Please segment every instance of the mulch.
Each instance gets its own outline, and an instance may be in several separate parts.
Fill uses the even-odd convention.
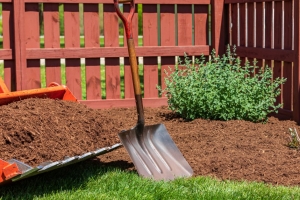
[[[167,107],[159,108],[145,108],[146,125],[163,123],[176,144],[193,169],[195,176],[210,176],[223,180],[256,181],[278,185],[300,185],[300,154],[299,150],[287,147],[289,140],[289,128],[296,128],[299,132],[300,128],[294,121],[286,120],[280,120],[271,116],[266,124],[248,122],[240,120],[222,121],[198,119],[191,121],[186,121],[170,111]],[[136,108],[115,108],[103,110],[94,110],[78,103],[48,99],[27,99],[2,106],[0,112],[0,159],[7,160],[14,158],[33,166],[49,160],[54,161],[63,159],[67,156],[75,156],[120,142],[117,135],[120,131],[129,129],[136,124]],[[102,163],[128,170],[135,170],[126,150],[122,147],[107,154],[98,157]]]

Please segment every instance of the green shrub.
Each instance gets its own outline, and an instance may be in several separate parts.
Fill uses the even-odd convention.
[[[168,99],[168,104],[171,110],[175,111],[183,117],[190,120],[197,118],[220,120],[225,120],[238,119],[256,122],[266,122],[268,113],[275,112],[283,105],[281,104],[275,105],[276,97],[280,94],[280,90],[279,86],[286,81],[282,78],[277,78],[272,81],[272,69],[267,66],[254,75],[253,72],[258,67],[252,66],[247,61],[244,66],[241,66],[241,60],[235,57],[237,56],[228,49],[226,54],[222,56],[216,56],[213,50],[210,61],[205,61],[204,55],[199,59],[195,58],[195,64],[193,65],[191,59],[186,56],[184,64],[181,61],[175,69],[168,73],[165,70],[166,76],[165,80],[166,86],[165,90],[158,88],[161,93],[165,92]]]

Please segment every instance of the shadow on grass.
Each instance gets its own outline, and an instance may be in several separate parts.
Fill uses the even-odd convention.
[[[126,161],[115,161],[107,163],[102,162],[97,158],[93,159],[89,160],[62,168],[51,171],[47,173],[35,176],[16,182],[0,186],[0,199],[33,199],[37,197],[42,197],[47,194],[55,193],[61,191],[69,191],[84,187],[89,180],[97,176],[101,176],[111,172],[118,172],[122,171],[137,174],[137,173],[133,168],[133,164]]]

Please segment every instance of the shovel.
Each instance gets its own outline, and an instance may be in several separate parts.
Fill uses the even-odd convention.
[[[135,5],[134,0],[114,0],[114,5],[118,15],[122,21],[125,28],[130,63],[134,89],[138,120],[136,126],[126,131],[119,132],[119,137],[123,145],[129,154],[139,174],[144,177],[151,178],[155,180],[172,180],[178,177],[187,177],[192,176],[193,172],[192,168],[190,166],[170,136],[166,128],[163,124],[149,125],[145,125],[143,105],[141,91],[138,69],[135,51],[135,47],[132,32],[132,23],[131,23],[135,10]],[[130,3],[131,8],[127,20],[119,9],[119,3]]]

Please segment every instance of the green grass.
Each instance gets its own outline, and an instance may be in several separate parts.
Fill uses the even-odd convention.
[[[88,161],[57,170],[8,185],[0,187],[0,200],[15,199],[47,199],[51,200],[64,199],[140,199],[237,199],[300,199],[300,187],[294,187],[272,186],[260,183],[249,182],[221,181],[207,177],[200,177],[184,179],[178,179],[174,181],[168,182],[161,181],[157,182],[139,177],[135,172],[126,172],[117,168],[111,168],[97,161]]]

